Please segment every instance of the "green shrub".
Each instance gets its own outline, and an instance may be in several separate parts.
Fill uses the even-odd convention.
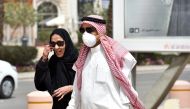
[[[32,64],[33,63],[32,61],[37,55],[37,49],[35,47],[31,47],[27,46],[26,47],[18,46],[0,46],[0,59],[3,60],[10,62],[13,65],[20,66],[24,65],[23,66]]]
[[[39,46],[46,44],[50,43],[49,42],[49,39],[50,35],[52,32],[56,27],[50,27],[46,28],[39,28],[38,33],[37,44],[35,45],[41,45]]]
[[[38,32],[38,37],[39,35],[38,40],[41,42],[47,43],[49,41],[49,37],[51,33],[51,31],[42,31]]]
[[[78,31],[77,30],[78,42],[75,46],[75,47],[79,50],[82,43],[82,34]]]

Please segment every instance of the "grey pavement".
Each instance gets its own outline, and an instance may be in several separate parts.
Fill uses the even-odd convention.
[[[33,79],[34,77],[35,72],[19,72],[18,74],[18,78],[19,80],[26,79]]]
[[[144,71],[152,70],[156,70],[163,71],[166,69],[167,69],[168,65],[147,65],[145,66],[137,66],[136,69],[137,73],[140,74],[144,73]],[[34,71],[32,72],[21,72],[18,74],[18,78],[19,80],[26,79],[33,79],[34,77],[35,72]],[[190,64],[189,64],[185,66],[187,67],[185,68],[190,68]],[[155,73],[153,72],[147,72],[150,73]]]

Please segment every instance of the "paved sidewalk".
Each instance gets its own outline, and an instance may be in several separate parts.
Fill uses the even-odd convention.
[[[144,66],[137,66],[137,72],[141,73],[142,75],[143,71],[151,71],[154,70],[152,71],[156,70],[165,71],[163,70],[167,69],[168,65],[148,65]],[[33,79],[34,77],[35,72],[21,72],[18,74],[18,78],[21,79]],[[189,63],[186,67],[186,68],[190,68],[190,64]]]
[[[25,79],[33,79],[34,77],[35,72],[20,72],[18,75],[18,79],[20,80]]]
[[[170,65],[148,65],[146,66],[137,66],[137,72],[141,74],[145,72],[143,71],[158,71],[158,70],[162,72],[162,71],[166,70],[169,66]],[[185,68],[188,69],[190,69],[190,64],[187,64]],[[149,73],[155,73],[153,72],[146,72]]]

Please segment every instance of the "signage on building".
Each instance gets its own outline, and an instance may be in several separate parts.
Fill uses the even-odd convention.
[[[129,50],[138,52],[145,51],[149,52],[154,51],[160,51],[185,52],[190,52],[190,24],[188,20],[189,18],[190,20],[190,15],[187,13],[190,13],[190,3],[184,1],[176,0],[118,0],[117,2],[113,0],[113,37],[120,42],[129,49]]]

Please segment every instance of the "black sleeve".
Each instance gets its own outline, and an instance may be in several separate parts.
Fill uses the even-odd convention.
[[[36,66],[36,70],[35,74],[34,79],[35,86],[37,90],[44,91],[48,90],[49,92],[51,89],[51,80],[49,71],[48,66],[48,61],[43,62],[42,59],[40,59],[37,64]]]

